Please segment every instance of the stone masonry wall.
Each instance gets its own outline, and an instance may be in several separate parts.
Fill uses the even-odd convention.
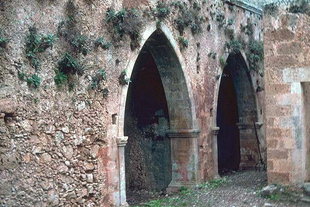
[[[117,11],[126,6],[146,10],[141,29],[141,33],[145,32],[150,24],[155,26],[159,20],[150,14],[150,8],[155,8],[157,1],[115,0],[74,0],[70,1],[50,0],[8,0],[0,2],[0,22],[1,36],[9,40],[6,46],[0,46],[0,202],[0,206],[118,206],[120,180],[119,179],[117,139],[119,130],[117,116],[120,112],[121,89],[125,86],[119,85],[119,76],[127,66],[129,61],[139,53],[142,44],[136,50],[131,49],[128,35],[116,42],[111,41],[113,28],[106,23],[106,11],[111,7]],[[240,7],[226,4],[221,1],[198,2],[203,19],[202,33],[192,35],[190,29],[186,28],[183,37],[188,40],[188,47],[181,50],[181,45],[174,45],[184,66],[183,71],[191,85],[196,112],[198,126],[201,132],[199,136],[199,177],[201,181],[213,178],[216,174],[214,158],[213,128],[214,128],[219,80],[221,74],[220,57],[227,58],[229,52],[225,47],[225,42],[230,40],[223,30],[229,19],[233,19],[231,27],[235,32],[235,36],[241,35],[247,43],[250,37],[243,32],[240,24],[245,25],[249,22],[253,23],[253,37],[258,40],[262,38],[260,15]],[[75,27],[69,27],[70,32],[87,36],[90,41],[87,56],[76,51],[74,56],[85,68],[84,74],[71,74],[69,78],[75,81],[75,85],[56,86],[54,81],[55,73],[59,61],[67,51],[72,52],[72,48],[64,36],[59,36],[53,46],[36,55],[42,64],[37,70],[31,66],[25,50],[26,38],[29,33],[29,28],[35,26],[39,34],[57,34],[61,25],[71,21],[74,14]],[[175,24],[178,13],[173,6],[169,6],[171,10],[169,16],[161,21],[168,29],[177,43],[180,36]],[[109,49],[95,48],[94,41],[101,36],[113,44]],[[250,71],[254,88],[263,87],[263,80],[256,71]],[[106,79],[93,86],[94,79],[102,67],[106,72]],[[262,116],[262,97],[264,92],[257,92],[258,110]],[[41,80],[40,87],[34,88],[35,78],[32,74],[37,74]],[[289,39],[293,34],[279,32],[279,34]],[[273,168],[277,169],[276,163],[270,163]],[[70,5],[74,7],[74,11],[68,11]],[[293,62],[283,58],[287,63]]]
[[[266,74],[265,78],[266,92],[266,132],[267,148],[268,170],[268,181],[271,183],[285,183],[296,184],[305,182],[305,172],[306,174],[305,164],[306,142],[310,142],[309,141],[304,127],[310,123],[306,123],[305,112],[309,106],[305,101],[307,100],[303,85],[310,81],[309,73],[310,69],[310,40],[309,36],[310,28],[310,17],[303,14],[292,14],[280,9],[279,13],[265,16],[264,21],[265,67]]]

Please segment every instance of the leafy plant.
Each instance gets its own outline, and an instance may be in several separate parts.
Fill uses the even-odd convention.
[[[26,80],[27,74],[23,72],[18,71],[18,76],[19,80],[24,81]]]
[[[26,39],[26,43],[25,48],[26,52],[26,56],[30,62],[31,66],[38,70],[40,66],[40,61],[38,57],[38,54],[43,52],[47,49],[51,47],[53,45],[57,38],[53,35],[52,34],[44,35],[38,34],[37,29],[34,27],[30,27],[29,30],[29,34]]]
[[[98,88],[99,85],[101,81],[106,80],[106,71],[104,69],[100,69],[95,75],[95,76],[92,77],[91,89],[95,89]]]
[[[71,42],[72,47],[79,53],[81,53],[85,56],[89,52],[88,45],[88,38],[86,36],[82,35],[77,35],[72,38],[70,44]]]
[[[197,8],[197,6],[194,6],[190,8],[184,3],[185,4],[180,4],[183,6],[179,6],[179,14],[177,18],[175,20],[175,24],[177,29],[182,36],[186,28],[190,28],[191,31],[194,35],[202,32],[202,28],[201,24],[204,22],[204,18],[200,15],[200,9]]]
[[[211,58],[216,59],[217,54],[214,52],[210,52],[208,55],[208,57],[213,57]]]
[[[252,23],[252,21],[251,23],[249,19],[247,22],[247,25],[245,26],[244,27],[241,23],[240,27],[241,25],[241,31],[245,33],[245,34],[249,36],[253,35],[254,31],[254,27]]]
[[[227,64],[224,57],[220,57],[220,59],[219,59],[221,67],[224,68],[226,65]]]
[[[297,2],[292,2],[289,8],[288,9],[289,12],[294,13],[300,13],[310,15],[310,3],[306,0],[302,0],[300,1],[296,3]]]
[[[9,42],[9,39],[6,38],[1,35],[0,38],[0,46],[1,48],[5,48],[6,47],[8,42]]]
[[[154,15],[159,19],[162,20],[166,18],[170,13],[170,10],[167,4],[163,2],[158,2],[156,7],[154,11]]]
[[[179,37],[178,39],[181,49],[183,49],[187,48],[189,44],[188,40],[183,37]]]
[[[116,11],[112,9],[108,9],[107,13],[106,14],[106,21],[113,29],[113,37],[114,41],[118,41],[122,39],[126,35],[130,36],[131,41],[130,45],[132,50],[133,50],[138,47],[139,47],[140,35],[140,31],[143,23],[141,15],[137,10],[133,9],[122,9],[121,11],[117,12]]]
[[[105,88],[101,91],[104,98],[108,96],[109,95],[109,91],[108,88]]]
[[[218,27],[221,28],[225,25],[225,15],[223,13],[219,12],[218,12],[216,16],[216,20],[218,23]]]
[[[230,28],[228,28],[226,27],[224,31],[225,35],[231,40],[235,38],[235,34],[234,29]]]
[[[131,81],[130,82],[130,78],[127,77],[127,74],[125,70],[123,71],[122,71],[119,77],[119,83],[122,85],[128,85]]]
[[[28,86],[35,88],[39,88],[39,87],[41,83],[41,78],[36,74],[34,74],[26,78],[26,83],[27,81]]]
[[[225,46],[229,51],[230,53],[235,54],[239,53],[241,49],[242,50],[244,47],[244,43],[239,40],[236,39],[232,39],[230,42],[226,42]]]
[[[61,60],[58,63],[58,70],[63,73],[68,75],[69,74],[75,74],[82,75],[84,73],[84,69],[82,65],[72,56],[68,53],[65,53]]]
[[[269,3],[271,4],[266,4],[264,7],[264,14],[270,15],[274,15],[278,13],[278,6],[274,3]]]
[[[54,71],[56,72],[56,74],[54,78],[54,81],[57,86],[59,86],[63,85],[68,82],[68,75],[67,75],[64,73],[58,70]]]
[[[112,45],[110,42],[105,41],[103,37],[99,37],[95,42],[95,46],[98,47],[100,47],[105,50],[109,49]]]
[[[251,40],[248,46],[248,51],[246,54],[249,65],[249,68],[252,70],[258,71],[260,64],[262,64],[264,57],[264,55],[263,42],[254,40]]]

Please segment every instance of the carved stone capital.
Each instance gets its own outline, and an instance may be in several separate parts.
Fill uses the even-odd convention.
[[[219,132],[220,128],[221,127],[213,127],[212,130],[213,135],[216,135],[217,136]]]
[[[126,136],[122,136],[124,137],[118,137],[117,139],[117,143],[118,147],[125,147],[127,143],[128,139],[128,137]]]
[[[255,125],[257,129],[260,129],[263,125],[265,123],[261,122],[255,122]]]

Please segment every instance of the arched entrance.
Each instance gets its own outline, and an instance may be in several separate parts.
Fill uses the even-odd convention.
[[[148,195],[142,195],[142,193],[165,190],[171,182],[171,151],[170,140],[166,135],[169,125],[169,117],[167,103],[163,86],[156,64],[152,55],[148,49],[144,48],[140,53],[135,65],[131,78],[132,82],[129,87],[127,97],[125,120],[125,136],[128,136],[128,142],[126,146],[125,153],[126,189],[128,202],[139,199],[139,197]]]
[[[192,96],[190,87],[183,72],[182,66],[175,50],[176,43],[165,26],[161,26],[160,30],[155,28],[153,33],[147,38],[138,56],[135,60],[134,66],[128,68],[127,75],[132,78],[128,88],[126,85],[122,90],[121,112],[119,119],[119,139],[120,187],[120,204],[124,204],[126,200],[126,189],[128,192],[132,189],[161,190],[164,189],[173,190],[182,186],[189,186],[197,184],[198,176],[198,147],[197,140],[199,132],[195,123],[196,118]],[[124,147],[127,143],[127,148],[124,153]],[[128,182],[126,187],[124,180]]]
[[[245,61],[241,53],[233,53],[228,56],[227,61],[222,74],[218,96],[217,117],[216,123],[219,128],[217,139],[218,163],[219,174],[229,171],[233,171],[241,169],[247,169],[254,168],[260,161],[258,138],[256,133],[257,109],[254,90],[252,84],[250,75]]]

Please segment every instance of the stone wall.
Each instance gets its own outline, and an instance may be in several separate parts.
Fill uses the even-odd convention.
[[[302,14],[292,14],[280,9],[280,12],[265,16],[264,21],[265,65],[266,77],[265,75],[266,93],[266,131],[268,166],[268,181],[271,183],[292,183],[296,184],[306,182],[306,146],[309,141],[308,133],[305,127],[308,126],[308,88],[310,65],[310,55],[309,50],[310,41],[309,37],[310,27],[310,20],[309,16]]]
[[[112,40],[112,28],[106,22],[106,13],[109,7],[119,11],[124,5],[146,10],[141,29],[141,44],[156,30],[156,26],[170,35],[169,39],[181,64],[181,69],[191,89],[191,103],[200,132],[198,140],[198,180],[202,181],[213,178],[217,173],[214,135],[212,130],[215,126],[218,86],[221,73],[220,58],[226,59],[229,53],[224,44],[229,39],[223,30],[229,19],[234,20],[230,27],[247,42],[250,37],[243,32],[239,24],[246,25],[250,21],[254,25],[253,38],[258,40],[262,38],[261,29],[261,15],[237,6],[222,3],[222,1],[208,1],[208,3],[198,4],[203,18],[202,33],[193,35],[187,27],[183,37],[189,42],[188,46],[181,50],[178,41],[180,34],[176,28],[175,21],[178,16],[175,6],[170,6],[171,12],[167,18],[161,20],[161,25],[157,24],[159,20],[152,15],[150,8],[156,8],[156,1],[124,1],[71,0],[72,4],[68,4],[69,1],[33,0],[23,0],[17,1],[9,0],[0,2],[0,25],[4,37],[9,39],[7,46],[0,48],[0,142],[0,206],[112,206],[119,205],[124,180],[120,179],[122,159],[119,155],[118,138],[123,136],[122,100],[126,99],[123,92],[127,86],[120,85],[119,80],[121,72],[135,62],[142,45],[132,51],[128,35],[117,41]],[[61,34],[53,45],[44,51],[36,54],[36,59],[30,56],[26,57],[26,39],[29,34],[29,28],[35,26],[39,34],[57,34],[63,25],[72,36],[84,35],[88,37],[88,53],[83,55],[69,44],[68,36]],[[65,84],[59,87],[54,82],[59,60],[64,56],[65,52],[70,52],[85,69],[83,74],[71,73],[69,79],[74,80],[74,84]],[[101,36],[114,44],[108,49],[96,48],[93,43]],[[263,87],[262,77],[255,71],[250,71],[254,88]],[[258,122],[263,114],[261,98],[264,92],[257,92],[256,97],[259,113]],[[101,68],[105,70],[107,78],[99,82],[94,80]],[[29,60],[39,60],[41,66],[36,70]],[[42,81],[37,89],[33,74],[37,75]],[[75,25],[70,25],[74,21]]]

